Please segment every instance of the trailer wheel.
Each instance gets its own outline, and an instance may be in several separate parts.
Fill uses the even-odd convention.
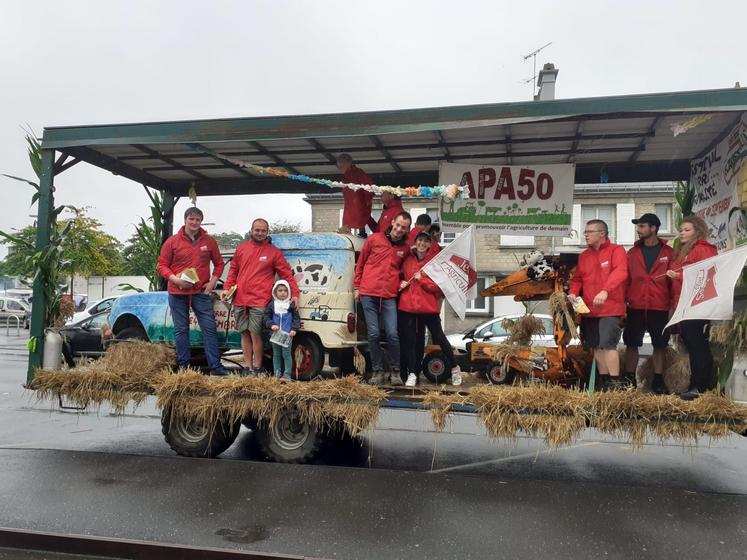
[[[169,446],[179,455],[190,457],[203,457],[208,458],[218,456],[232,445],[239,433],[241,422],[230,423],[226,421],[220,421],[214,426],[208,426],[198,422],[185,419],[172,413],[170,408],[165,408],[162,414],[162,431]]]
[[[450,377],[450,369],[448,368],[446,355],[441,350],[427,354],[424,358],[422,364],[422,371],[426,378],[430,381],[437,384],[445,383]]]
[[[490,383],[498,385],[510,384],[513,380],[515,376],[515,372],[511,369],[504,371],[502,368],[502,364],[498,362],[491,362],[486,371],[486,376]]]
[[[293,369],[293,378],[298,380],[307,381],[315,377],[321,373],[324,365],[324,352],[320,343],[315,337],[307,335],[298,335],[294,340],[292,349]],[[300,363],[296,363],[297,355],[301,358]]]
[[[302,421],[297,410],[293,409],[285,409],[279,413],[277,421],[273,426],[261,426],[256,432],[256,440],[262,453],[266,459],[276,462],[285,463],[307,463],[317,458],[325,447],[328,441],[328,436],[307,423]]]

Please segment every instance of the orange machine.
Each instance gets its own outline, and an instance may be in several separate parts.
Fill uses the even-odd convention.
[[[494,345],[488,342],[472,342],[470,350],[472,364],[488,361],[486,375],[492,383],[510,383],[516,374],[563,384],[574,383],[587,379],[591,364],[591,355],[579,345],[568,346],[576,335],[574,314],[566,299],[565,288],[574,271],[578,258],[578,254],[564,254],[548,257],[539,254],[531,263],[481,291],[481,297],[513,295],[516,301],[536,301],[549,300],[553,318],[553,332],[557,348],[548,348],[533,346]]]

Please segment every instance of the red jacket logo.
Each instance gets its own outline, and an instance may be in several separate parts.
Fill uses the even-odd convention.
[[[718,297],[714,281],[716,270],[716,266],[711,266],[707,271],[701,270],[698,273],[693,292],[694,295],[691,301],[691,307],[712,299]]]

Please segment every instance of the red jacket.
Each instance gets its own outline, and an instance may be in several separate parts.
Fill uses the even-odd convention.
[[[385,205],[378,222],[378,231],[385,232],[392,224],[392,222],[397,215],[404,211],[400,198],[393,198],[386,207]]]
[[[436,314],[440,313],[442,299],[444,295],[438,286],[426,275],[422,273],[420,281],[413,279],[410,283],[400,294],[398,308],[402,311],[420,314]],[[402,266],[402,279],[408,280],[429,261],[434,257],[436,253],[430,252],[420,261],[413,250],[405,260]]]
[[[424,230],[421,226],[414,225],[410,230],[407,236],[407,242],[408,247],[412,247],[415,245],[415,241],[418,234]]]
[[[371,216],[373,193],[362,189],[355,190],[345,187],[343,191],[344,208],[342,222],[345,227],[361,229],[366,226]],[[353,164],[343,176],[343,182],[353,184],[373,184],[373,180],[362,170]]]
[[[569,294],[576,296],[581,295],[591,312],[586,317],[623,317],[626,311],[625,300],[625,288],[628,272],[626,252],[623,247],[606,240],[597,250],[590,247],[580,254],[578,264],[575,272],[569,283]],[[593,299],[602,290],[608,291],[608,298],[602,306],[593,306]]]
[[[180,295],[198,294],[211,277],[210,265],[211,261],[214,267],[212,276],[219,278],[223,272],[224,264],[216,241],[201,228],[194,243],[186,234],[182,225],[178,233],[167,239],[162,246],[158,260],[157,270],[162,277],[168,280],[172,274],[178,275],[187,268],[195,268],[200,280],[189,289],[179,289],[173,282],[168,281],[168,293]]]
[[[275,274],[289,283],[291,290],[291,297],[296,297],[300,294],[292,272],[281,250],[267,241],[258,243],[252,239],[239,244],[231,260],[229,273],[223,287],[226,291],[236,284],[237,288],[233,301],[233,305],[240,306],[265,307],[272,298],[272,288],[275,281]]]
[[[666,273],[674,257],[674,252],[665,240],[659,240],[661,244],[661,249],[650,271],[647,271],[641,248],[643,242],[639,240],[628,252],[628,276],[626,298],[628,308],[639,310],[645,310],[668,311],[671,300],[671,283]]]
[[[675,254],[675,258],[670,263],[670,269],[679,272],[678,278],[672,278],[672,292],[671,309],[675,309],[678,303],[682,287],[682,274],[681,270],[683,267],[717,255],[718,251],[716,247],[704,240],[698,240],[686,256],[684,261],[680,260],[680,255]]]
[[[400,243],[393,243],[384,231],[369,235],[363,246],[356,265],[354,281],[354,287],[363,295],[388,298],[393,298],[397,297],[400,280],[400,268],[409,251],[404,238]]]

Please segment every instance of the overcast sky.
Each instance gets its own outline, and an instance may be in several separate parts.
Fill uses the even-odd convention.
[[[46,126],[343,112],[530,100],[531,86],[522,82],[532,75],[532,66],[522,56],[551,41],[536,63],[553,62],[559,69],[557,98],[565,98],[733,87],[736,80],[747,86],[744,25],[747,20],[747,1],[542,1],[520,2],[474,1],[210,1],[24,1],[0,0],[0,172],[33,178],[26,158],[22,127],[27,125],[40,135]],[[90,214],[100,220],[109,232],[124,241],[131,233],[138,216],[149,216],[149,203],[141,186],[81,163],[56,178],[56,203],[91,207]],[[198,201],[214,231],[246,231],[252,218],[261,213],[272,221],[286,219],[310,227],[310,207],[297,195],[205,198]],[[0,177],[1,205],[0,229],[21,228],[31,223],[30,187]],[[179,215],[189,201],[181,201],[177,209]]]

